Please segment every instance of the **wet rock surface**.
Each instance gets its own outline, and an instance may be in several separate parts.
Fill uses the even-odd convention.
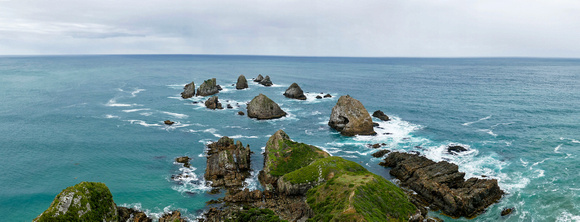
[[[496,179],[485,179],[471,178],[467,180],[464,179],[465,173],[458,171],[458,166],[445,161],[435,162],[417,154],[392,152],[379,164],[386,167],[392,167],[389,173],[400,180],[402,186],[407,187],[415,191],[420,199],[432,209],[439,209],[446,214],[455,217],[465,217],[470,218],[475,216],[482,212],[489,206],[501,198],[504,193],[499,187]]]

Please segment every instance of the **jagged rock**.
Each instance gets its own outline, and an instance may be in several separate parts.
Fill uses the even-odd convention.
[[[271,81],[269,76],[267,75],[264,79],[259,82],[259,84],[266,86],[271,86],[273,85],[272,81]]]
[[[390,119],[389,117],[380,110],[375,111],[372,115],[374,117],[376,117],[384,121],[389,121]]]
[[[189,168],[190,166],[189,160],[192,159],[187,156],[182,156],[184,157],[177,157],[175,160],[176,162],[181,163],[185,166],[183,167]]]
[[[195,85],[193,81],[191,83],[187,84],[184,86],[184,90],[181,94],[181,97],[184,99],[190,98],[194,96],[195,96]]]
[[[222,105],[223,104],[219,103],[218,96],[212,96],[205,102],[205,106],[210,109],[223,109]]]
[[[480,179],[476,178],[464,179],[465,173],[458,171],[458,166],[449,162],[443,161],[437,163],[417,154],[391,152],[380,165],[392,168],[389,173],[401,181],[401,185],[409,188],[415,191],[423,200],[423,202],[430,203],[431,209],[439,209],[444,213],[453,217],[465,217],[470,218],[475,216],[485,210],[485,208],[494,203],[501,198],[504,193],[498,185],[497,179]]]
[[[447,149],[448,153],[455,155],[456,155],[461,152],[467,151],[469,150],[461,146],[455,145],[449,145]]]
[[[221,88],[222,87],[218,87],[216,78],[212,78],[205,81],[201,84],[197,91],[197,96],[207,96],[212,95],[218,93]]]
[[[258,201],[262,200],[262,195],[263,197],[262,191],[258,190],[251,191],[250,192],[248,188],[243,189],[245,190],[237,190],[233,189],[229,191],[227,195],[224,198],[225,201],[231,203],[235,203],[246,202],[244,203]]]
[[[163,214],[159,220],[159,222],[186,222],[186,219],[181,217],[181,215],[180,211],[176,211],[178,210]]]
[[[330,119],[328,124],[331,128],[335,129],[345,136],[364,135],[374,135],[377,133],[373,130],[372,119],[368,112],[362,104],[361,102],[353,98],[348,95],[340,97],[336,105],[333,107]]]
[[[207,181],[211,181],[213,187],[219,187],[223,186],[228,187],[237,187],[242,186],[245,179],[250,175],[249,170],[251,170],[250,165],[250,152],[249,144],[245,149],[240,141],[237,141],[234,145],[234,140],[226,136],[224,136],[218,140],[218,141],[208,145],[207,160],[207,164],[206,171],[204,176]]]
[[[238,111],[238,115],[242,115],[242,116],[246,114],[242,111]]]
[[[119,221],[128,222],[152,222],[153,220],[147,216],[144,212],[137,210],[131,208],[121,207],[118,206]]]
[[[386,154],[390,152],[389,150],[384,149],[380,150],[370,155],[376,158],[380,158],[384,156]]]
[[[333,96],[329,94],[327,94],[323,96],[325,97],[323,98],[330,98]]]
[[[175,122],[169,120],[165,120],[164,123],[164,124],[169,125],[171,125],[175,123]]]
[[[296,83],[292,83],[288,89],[287,89],[283,95],[289,98],[297,99],[302,100],[306,100],[306,97],[303,92],[299,85]]]
[[[288,135],[283,130],[279,130],[271,136],[268,141],[264,153],[264,165],[263,170],[259,173],[258,178],[265,190],[274,191],[278,185],[277,181],[279,177],[309,164],[317,159],[326,157],[331,155],[314,146],[302,143],[292,141]]]
[[[501,216],[503,216],[501,217],[506,216],[512,213],[513,212],[513,208],[506,208],[501,211]]]
[[[116,204],[114,203],[112,195],[107,186],[103,183],[91,182],[82,182],[80,183],[65,189],[55,197],[49,208],[32,221],[69,221],[73,219],[80,221],[118,221],[119,217]]]
[[[261,82],[264,78],[260,73],[254,80],[254,82]]]
[[[244,75],[240,75],[238,78],[236,85],[236,89],[239,89],[237,90],[248,88],[248,84],[246,79]]]
[[[260,120],[265,119],[272,119],[279,118],[287,115],[287,113],[282,110],[276,103],[263,94],[259,94],[259,95],[252,99],[247,106],[247,111],[248,117],[252,118],[256,118]]]
[[[314,98],[318,99],[322,99],[323,98],[319,95],[318,95]]]
[[[220,86],[222,85],[218,85],[216,86],[218,89],[218,91],[222,91],[224,89]]]
[[[233,107],[229,104],[228,103],[226,107],[229,109],[233,109]]]

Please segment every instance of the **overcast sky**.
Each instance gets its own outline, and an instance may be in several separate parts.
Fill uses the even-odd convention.
[[[0,54],[6,55],[65,54],[233,54],[256,55],[419,57],[510,56],[551,57],[580,57],[580,0],[547,0],[543,1],[523,0],[360,0],[286,0],[282,1],[264,0],[88,0],[0,0]]]

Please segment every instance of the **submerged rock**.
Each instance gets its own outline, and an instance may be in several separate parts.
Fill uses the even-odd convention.
[[[197,96],[207,96],[219,93],[219,91],[221,88],[222,87],[218,87],[216,78],[212,78],[205,81],[201,84],[197,91]]]
[[[194,96],[195,96],[195,85],[193,81],[190,83],[185,85],[183,89],[185,90],[181,93],[181,97],[184,99],[190,98]]]
[[[250,174],[250,152],[249,144],[245,149],[240,141],[238,141],[234,144],[234,140],[226,136],[224,136],[218,140],[218,141],[208,145],[207,160],[207,164],[206,171],[204,176],[207,182],[212,181],[211,186],[215,187],[219,187],[223,186],[228,187],[238,187],[242,186],[244,181]]]
[[[513,208],[506,208],[502,210],[501,215],[501,216],[505,216],[509,215],[513,212]]]
[[[261,82],[264,78],[260,73],[254,80],[254,82]]]
[[[252,99],[247,106],[247,111],[248,117],[252,118],[256,118],[260,120],[265,119],[271,119],[280,118],[288,114],[282,110],[276,103],[263,94],[259,94],[259,95]]]
[[[424,203],[429,203],[431,209],[439,209],[444,213],[453,217],[465,217],[469,218],[474,217],[485,210],[489,206],[501,198],[504,193],[499,186],[497,180],[480,179],[476,178],[464,179],[465,173],[458,171],[458,166],[445,161],[435,162],[417,154],[391,152],[380,165],[392,168],[389,173],[401,181],[401,185],[409,188],[415,191]]]
[[[244,75],[240,75],[238,78],[236,85],[236,89],[239,89],[237,90],[248,88],[248,84],[246,79]]]
[[[341,96],[336,104],[333,108],[328,124],[331,128],[335,129],[345,136],[364,135],[374,135],[377,133],[373,130],[372,119],[368,112],[362,104],[361,102],[347,95],[348,96]]]
[[[389,117],[380,110],[375,111],[372,115],[372,116],[380,119],[384,121],[389,121],[390,119]]]
[[[318,99],[322,99],[322,96],[318,95],[314,98]]]
[[[287,89],[283,95],[289,98],[297,99],[302,100],[306,100],[306,97],[303,92],[299,85],[296,83],[292,83],[288,89]]]
[[[164,123],[164,124],[169,125],[173,125],[175,122],[169,120],[165,120]]]
[[[55,197],[49,208],[32,221],[68,221],[72,220],[85,221],[118,221],[119,217],[116,204],[114,203],[112,195],[107,186],[103,183],[91,182],[82,182],[80,183],[65,189]]]
[[[468,151],[468,149],[464,148],[466,147],[455,145],[451,145],[447,147],[447,150],[449,154],[457,155],[457,154],[461,152]]]
[[[259,82],[259,84],[266,86],[271,86],[273,85],[272,81],[271,81],[269,76],[267,75],[264,79]]]
[[[212,97],[208,99],[205,103],[205,106],[210,109],[223,109],[222,104],[219,102],[218,97],[219,96],[212,96]]]
[[[242,115],[242,116],[246,114],[242,111],[238,111],[237,115],[238,113],[238,115]]]
[[[325,97],[323,98],[330,98],[333,96],[329,94],[327,94],[323,96]]]
[[[384,149],[380,150],[370,155],[376,158],[380,158],[384,156],[386,154],[390,152],[389,150]]]

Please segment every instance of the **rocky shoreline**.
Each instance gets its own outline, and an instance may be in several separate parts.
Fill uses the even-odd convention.
[[[207,159],[204,178],[208,185],[214,188],[213,192],[225,191],[225,197],[208,203],[208,208],[197,221],[404,221],[437,221],[427,216],[428,210],[440,211],[448,216],[472,218],[483,212],[486,208],[500,200],[504,194],[495,179],[464,178],[465,173],[459,172],[457,165],[445,161],[435,162],[417,153],[392,152],[383,144],[368,144],[372,148],[381,148],[371,155],[376,158],[386,157],[380,165],[390,168],[389,173],[398,179],[399,187],[382,177],[372,173],[357,163],[338,157],[334,157],[318,147],[294,141],[281,129],[270,136],[265,146],[263,167],[257,177],[264,190],[249,190],[244,182],[251,174],[251,151],[249,146],[225,136],[207,146]],[[154,221],[139,210],[116,206],[108,188],[103,183],[83,182],[66,189],[56,196],[49,208],[33,221]],[[380,110],[375,111],[371,116],[361,102],[345,94],[339,98],[331,113],[327,126],[344,136],[377,135],[373,128],[380,124],[373,122],[372,117],[385,121],[390,121],[389,117]],[[285,117],[287,113],[275,102],[263,94],[259,94],[246,105],[247,117],[263,121]],[[209,96],[204,105],[209,109],[223,109],[217,95],[221,89],[214,77],[203,82],[196,91],[194,81],[185,85],[180,97],[187,99],[196,96]],[[293,83],[283,94],[287,99],[306,100],[305,94],[297,83]],[[173,211],[158,218],[160,222],[192,220],[182,217],[180,211]],[[258,75],[253,81],[267,87],[273,85],[269,75]],[[249,88],[245,75],[240,75],[234,85],[238,91]],[[448,151],[452,156],[468,150],[460,146],[449,146]],[[174,159],[188,169],[191,158],[185,156]],[[174,175],[171,179],[187,177],[189,175]],[[173,121],[165,120],[165,125],[173,125]],[[511,214],[511,208],[501,214]],[[240,110],[237,115],[246,115]],[[324,98],[333,97],[328,93]],[[232,108],[229,103],[226,108]]]

